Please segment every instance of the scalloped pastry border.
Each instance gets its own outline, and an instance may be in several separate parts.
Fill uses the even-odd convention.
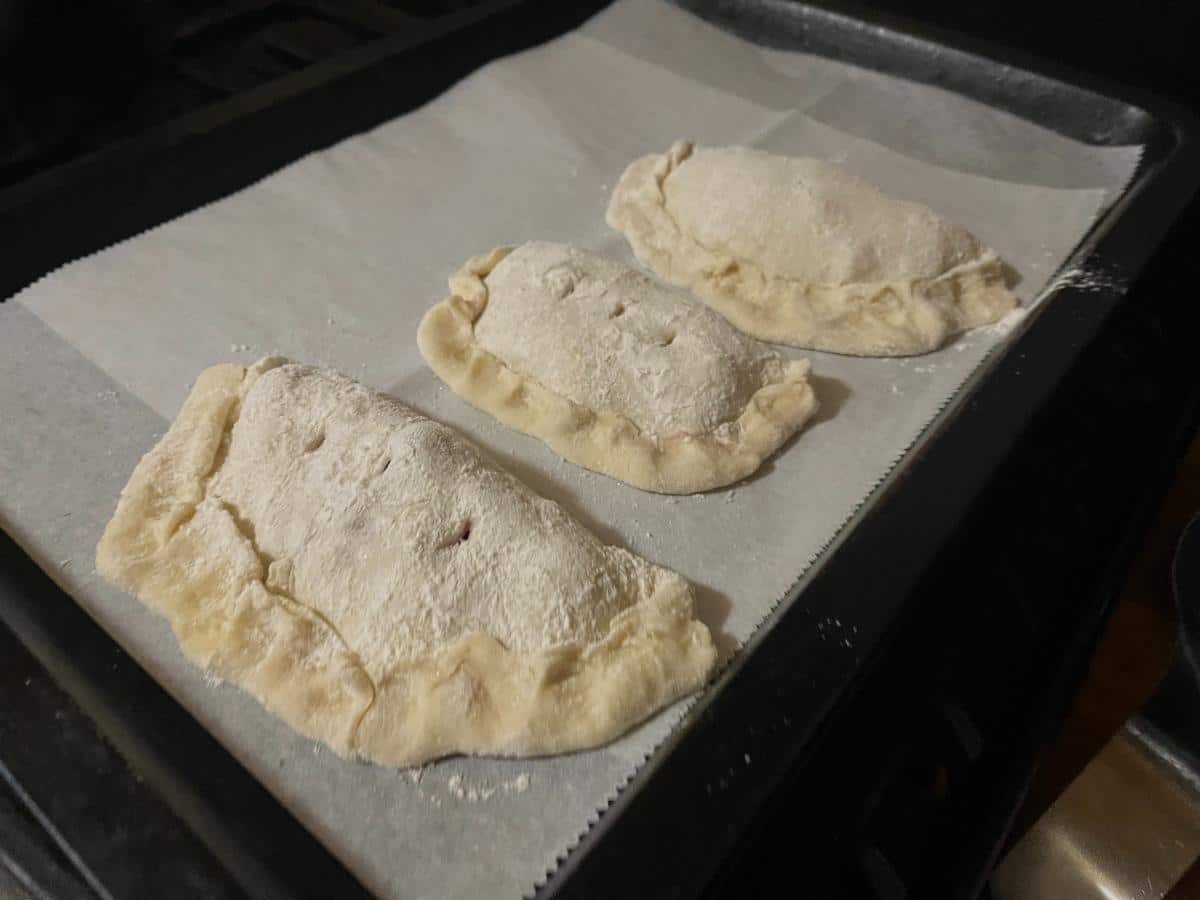
[[[644,432],[625,416],[591,410],[518,373],[478,344],[473,327],[487,307],[488,289],[484,279],[513,248],[502,247],[470,259],[450,280],[451,295],[428,311],[418,329],[418,345],[428,364],[459,396],[513,428],[538,438],[569,461],[648,491],[670,494],[694,493],[721,487],[745,478],[809,420],[818,406],[808,379],[810,368],[808,361],[785,361],[783,379],[756,390],[737,419],[710,433],[663,438]]]
[[[605,637],[588,645],[566,644],[535,654],[516,654],[485,633],[467,634],[440,653],[401,664],[376,685],[328,619],[267,585],[265,565],[229,510],[206,496],[208,480],[220,465],[243,396],[260,374],[284,361],[267,359],[249,369],[227,363],[204,370],[167,434],[137,465],[97,548],[96,569],[166,617],[188,658],[246,689],[293,728],[345,755],[359,755],[388,765],[415,765],[452,753],[534,756],[574,750],[606,743],[668,703],[702,686],[715,665],[716,651],[707,627],[694,617],[692,588],[680,575],[649,563],[629,606],[612,619]],[[226,551],[213,553],[213,539],[219,539]]]
[[[989,249],[974,260],[955,267],[934,278],[915,278],[885,282],[818,285],[770,275],[754,262],[701,245],[676,222],[667,209],[662,184],[692,153],[694,145],[680,140],[665,153],[644,156],[629,165],[614,188],[606,214],[607,224],[624,235],[638,259],[667,281],[689,289],[745,333],[766,341],[850,355],[873,356],[917,355],[937,349],[956,333],[997,321],[1019,304],[1006,285],[1006,265]]]

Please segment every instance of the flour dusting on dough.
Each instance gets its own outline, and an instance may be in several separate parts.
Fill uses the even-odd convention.
[[[523,245],[501,260],[486,278],[488,305],[474,326],[478,344],[518,372],[588,408],[628,417],[644,432],[661,437],[711,432],[736,419],[758,389],[781,380],[788,362],[770,348],[734,330],[724,319],[683,292],[660,284],[621,263],[565,245],[536,241]]]
[[[692,591],[682,578],[617,547],[605,546],[565,512],[486,460],[452,430],[337,373],[266,359],[254,367],[220,366],[204,371],[167,436],[138,464],[97,550],[97,568],[168,617],[185,652],[216,675],[243,686],[300,731],[344,752],[407,766],[453,752],[531,755],[595,745],[617,735],[660,706],[701,685],[716,660],[711,635],[694,617]]]
[[[517,249],[501,248],[468,261],[450,280],[452,295],[428,311],[418,330],[418,346],[432,369],[461,396],[508,425],[540,438],[566,459],[644,489],[664,493],[691,493],[723,486],[747,476],[811,418],[817,406],[806,360],[789,361],[742,335],[705,307],[621,264],[564,245],[532,242]]]
[[[870,184],[825,161],[776,155],[746,147],[700,148],[679,141],[666,152],[637,159],[625,171],[611,197],[606,221],[625,235],[637,257],[667,281],[688,288],[745,332],[764,340],[856,355],[897,356],[925,353],[943,346],[954,334],[994,321],[1014,306],[1003,262],[965,230],[921,205],[890,197]]]

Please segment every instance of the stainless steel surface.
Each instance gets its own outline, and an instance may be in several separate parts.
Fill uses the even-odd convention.
[[[1200,853],[1200,793],[1192,776],[1177,766],[1133,721],[1114,737],[1006,857],[992,877],[994,900],[1156,900],[1165,896]]]

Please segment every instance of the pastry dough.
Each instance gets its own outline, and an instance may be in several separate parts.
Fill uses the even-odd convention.
[[[1005,264],[967,231],[944,220],[924,206],[891,198],[867,183],[827,163],[814,159],[781,157],[746,147],[700,148],[679,141],[666,154],[645,156],[628,166],[611,196],[606,221],[625,235],[638,258],[667,281],[689,288],[743,331],[764,340],[841,353],[876,356],[920,354],[939,348],[955,333],[998,320],[1018,304],[1006,287]]]
[[[419,328],[418,344],[429,365],[460,395],[508,425],[539,438],[569,460],[647,490],[669,493],[690,493],[722,486],[747,476],[810,418],[816,407],[807,361],[787,361],[768,347],[746,337],[683,292],[663,286],[623,264],[560,244],[533,242],[514,250],[503,248],[470,260],[450,282],[452,295],[429,311]]]
[[[609,740],[668,702],[700,686],[714,666],[715,650],[708,629],[694,617],[692,588],[680,577],[619,548],[605,546],[561,509],[489,463],[452,430],[334,372],[268,359],[250,368],[222,364],[203,372],[171,429],[137,466],[97,549],[97,569],[166,616],[191,659],[250,691],[294,728],[342,752],[396,765],[415,764],[450,753],[530,755],[584,748]]]

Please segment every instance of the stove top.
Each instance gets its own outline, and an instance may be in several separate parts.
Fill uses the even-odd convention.
[[[483,0],[358,0],[354,2],[320,2],[316,0],[174,0],[164,3],[115,2],[101,5],[73,4],[68,17],[61,2],[19,0],[0,13],[0,73],[7,88],[0,87],[0,190],[30,176],[123,141],[184,116],[221,105],[262,87],[302,87],[306,71],[397,34],[423,34],[458,22],[474,8],[497,5]]]

